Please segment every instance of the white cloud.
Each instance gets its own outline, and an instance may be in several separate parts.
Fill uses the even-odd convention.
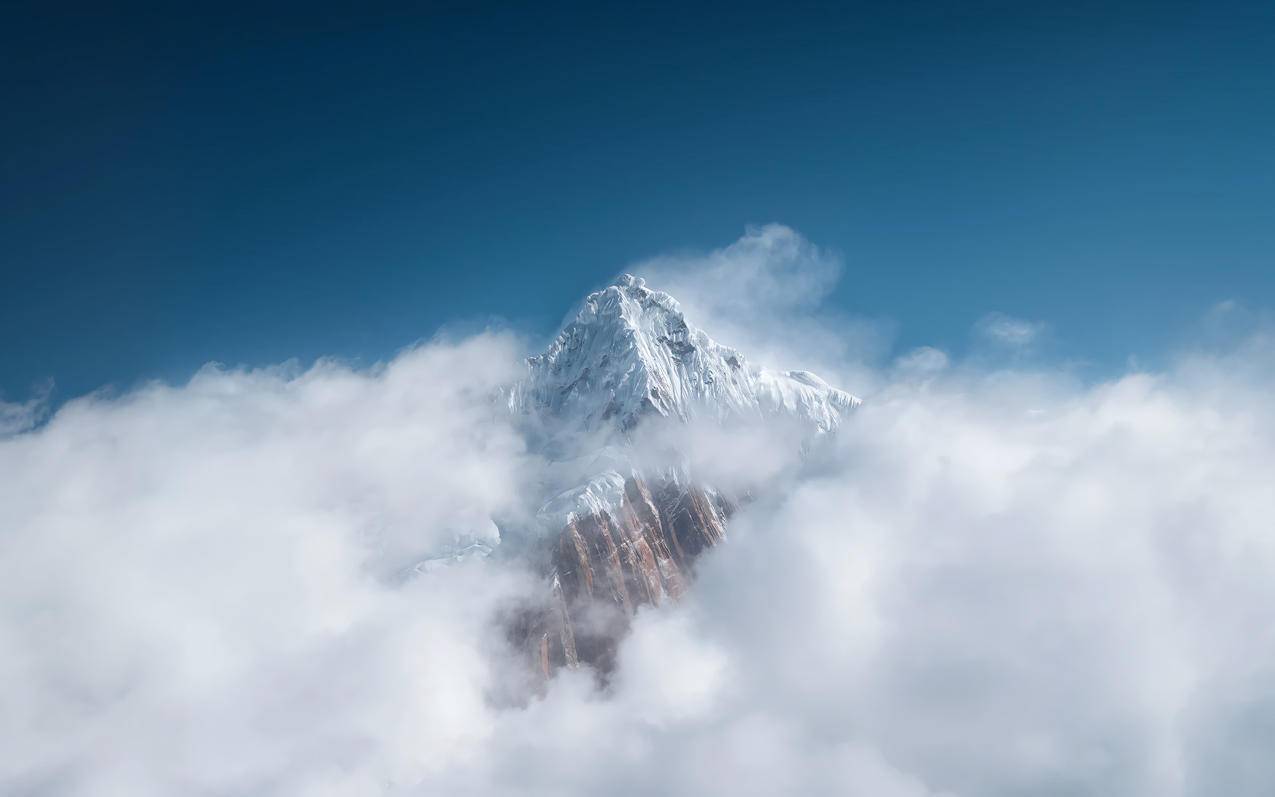
[[[768,441],[694,430],[694,455],[721,480],[764,478],[773,486],[734,518],[728,543],[701,559],[697,584],[682,603],[640,613],[610,685],[600,691],[586,672],[562,672],[542,698],[523,705],[494,700],[521,666],[506,655],[495,618],[513,601],[538,589],[512,562],[493,557],[405,581],[394,576],[420,553],[513,512],[539,465],[481,398],[517,370],[517,343],[495,335],[423,346],[367,373],[327,363],[305,372],[204,370],[188,385],[71,402],[45,425],[0,442],[0,787],[6,793],[73,795],[259,794],[264,795],[848,794],[881,797],[1044,794],[1263,795],[1274,793],[1275,689],[1275,490],[1275,345],[1260,331],[1227,351],[1196,352],[1170,368],[1083,386],[1062,369],[991,371],[924,349],[867,376],[871,395],[823,457],[764,462]],[[764,291],[717,311],[744,326]],[[692,287],[697,261],[685,260],[683,282]],[[809,307],[794,301],[776,323]]]
[[[121,795],[192,793],[364,793],[387,782],[409,782],[463,755],[485,730],[484,673],[492,667],[483,649],[491,607],[513,578],[491,569],[463,568],[404,585],[396,574],[425,552],[461,534],[486,534],[494,516],[514,505],[522,480],[522,442],[488,411],[487,394],[517,368],[517,347],[508,339],[482,336],[457,345],[426,345],[368,373],[325,362],[304,373],[204,369],[186,387],[151,386],[116,399],[91,397],[69,403],[42,428],[0,443],[0,713],[0,792]]]
[[[895,359],[895,367],[903,373],[919,375],[930,375],[945,369],[949,363],[949,357],[941,350],[927,346],[921,346]]]
[[[486,746],[491,761],[430,785],[448,792],[457,782],[482,784],[473,793],[862,794],[1004,795],[1030,793],[1162,795],[1267,794],[1275,781],[1262,730],[1273,718],[1275,644],[1266,631],[1275,620],[1275,539],[1268,528],[1275,509],[1275,416],[1267,405],[1273,375],[1232,377],[1186,365],[1165,374],[1131,376],[1084,389],[1038,374],[955,374],[935,385],[893,384],[867,404],[845,430],[838,455],[815,472],[790,472],[773,498],[750,505],[734,520],[730,541],[703,560],[693,594],[676,609],[644,613],[623,652],[619,679],[607,695],[594,695],[569,678],[515,722],[497,724]]]
[[[684,254],[654,258],[629,266],[629,270],[646,278],[648,286],[675,296],[689,318],[721,343],[739,349],[752,363],[777,368],[811,370],[832,381],[861,384],[869,377],[864,365],[882,355],[894,330],[890,323],[834,313],[821,304],[837,284],[844,268],[838,255],[815,245],[787,226],[773,224],[749,228],[741,238],[729,246],[702,254]]]
[[[50,396],[53,384],[49,383],[37,391],[33,397],[24,402],[7,402],[0,399],[0,439],[29,430],[38,424],[47,415]]]
[[[778,223],[749,228],[740,239],[728,246],[702,255],[664,256],[640,263],[640,271],[657,275],[660,286],[684,302],[694,301],[699,312],[720,315],[786,312],[796,308],[812,309],[834,289],[842,269],[840,259],[834,254],[818,247],[790,228]]]
[[[995,312],[982,317],[975,325],[975,332],[981,337],[996,344],[1011,347],[1028,347],[1038,341],[1045,330],[1045,325],[1041,322],[1030,321],[1001,313]]]

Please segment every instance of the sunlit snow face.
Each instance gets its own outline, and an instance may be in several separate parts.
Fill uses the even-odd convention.
[[[678,302],[667,294],[647,288],[644,280],[625,273],[609,286],[588,296],[577,314],[543,354],[530,358],[527,376],[511,390],[509,408],[554,440],[566,439],[564,457],[617,442],[627,445],[649,433],[650,425],[666,420],[681,428],[696,420],[695,426],[780,426],[799,437],[831,432],[859,400],[807,371],[787,371],[750,364],[740,352],[719,344],[685,317]]]
[[[1275,722],[1275,593],[1275,407],[1275,343],[1261,328],[1224,352],[1183,357],[1171,368],[1083,386],[1062,369],[1016,356],[975,366],[931,349],[866,372],[848,356],[820,376],[867,395],[818,458],[774,455],[773,440],[732,437],[698,424],[686,430],[693,457],[717,479],[768,486],[732,520],[729,541],[701,558],[696,584],[681,603],[639,613],[606,691],[584,672],[560,672],[542,698],[522,705],[505,700],[525,663],[509,655],[498,619],[543,588],[515,557],[473,558],[405,579],[398,564],[512,513],[540,489],[545,465],[487,400],[522,371],[517,342],[492,336],[424,346],[369,374],[325,363],[306,373],[205,371],[188,385],[71,403],[40,429],[0,440],[0,792],[61,795],[292,794],[472,794],[1255,795],[1275,792],[1268,728]],[[758,284],[810,268],[806,284],[822,290],[824,262],[803,265],[810,247],[792,232],[773,227],[681,270],[691,293],[719,284],[739,254]],[[712,312],[759,338],[777,335],[810,305],[789,296],[786,309],[755,308],[744,290]],[[798,356],[775,367],[807,367],[800,336],[788,335],[776,348]],[[834,328],[818,326],[809,360],[828,359]],[[864,372],[862,384],[828,377]]]

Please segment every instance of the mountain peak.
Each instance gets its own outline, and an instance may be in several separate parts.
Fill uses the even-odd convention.
[[[685,420],[700,416],[724,419],[787,415],[809,421],[819,433],[836,427],[841,413],[859,401],[806,372],[775,372],[749,365],[740,353],[716,342],[686,321],[679,303],[669,294],[647,288],[643,278],[625,273],[608,286],[587,296],[574,319],[566,325],[544,353],[528,359],[528,376],[511,397],[516,408],[595,430],[609,426],[627,433],[643,418],[654,415]]]
[[[647,288],[644,279],[625,273],[604,289],[589,294],[584,301],[574,323],[591,324],[607,319],[614,319],[636,330],[647,328],[667,317],[675,317],[675,321],[684,323],[680,306],[675,299],[668,294]]]
[[[641,444],[646,419],[725,421],[730,434],[749,431],[736,426],[775,422],[779,435],[764,437],[778,455],[787,443],[791,452],[804,451],[815,436],[834,430],[858,400],[805,371],[778,372],[752,365],[736,350],[719,344],[687,321],[678,302],[670,295],[649,288],[641,277],[623,273],[611,284],[587,296],[544,353],[527,359],[527,374],[508,394],[510,408],[526,418],[529,443],[551,463],[539,485],[546,499],[535,514],[535,529],[542,532],[553,599],[550,607],[519,622],[520,635],[545,679],[559,666],[593,665],[605,673],[613,667],[616,641],[639,606],[677,598],[689,584],[695,557],[725,540],[727,518],[752,485],[704,483],[691,447],[683,451],[655,432],[657,455]]]
[[[622,288],[636,288],[640,289],[645,287],[645,280],[628,273],[623,273],[612,283],[614,286]]]

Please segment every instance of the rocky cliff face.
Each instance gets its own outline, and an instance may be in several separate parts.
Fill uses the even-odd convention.
[[[621,501],[612,509],[572,515],[549,549],[547,567],[552,594],[549,604],[526,624],[522,644],[528,645],[536,669],[547,678],[557,667],[589,664],[605,675],[613,666],[617,646],[637,608],[679,598],[692,582],[694,561],[704,550],[724,541],[731,504],[710,490],[697,486],[684,486],[668,481],[652,483],[632,476],[625,481]]]
[[[527,376],[508,392],[509,409],[525,421],[529,438],[554,462],[606,462],[599,473],[582,472],[580,484],[559,484],[538,514],[547,530],[536,546],[548,586],[545,605],[523,613],[511,624],[510,639],[530,655],[536,671],[547,679],[558,667],[592,666],[603,678],[613,668],[618,645],[638,607],[676,600],[691,586],[697,556],[725,540],[727,520],[735,505],[711,486],[696,481],[674,454],[656,476],[639,468],[629,454],[642,435],[643,422],[654,418],[675,423],[778,422],[795,431],[794,446],[803,446],[809,438],[831,433],[859,400],[805,371],[774,371],[750,365],[738,351],[722,346],[686,321],[677,302],[666,294],[648,289],[642,280],[625,274],[614,284],[587,297],[575,319],[565,327],[545,353],[529,359]]]

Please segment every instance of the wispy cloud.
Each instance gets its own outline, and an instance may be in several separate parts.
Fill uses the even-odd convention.
[[[933,374],[941,371],[949,366],[949,356],[940,349],[923,345],[902,355],[895,360],[895,367],[900,371],[911,374]]]
[[[32,397],[23,402],[7,402],[0,399],[0,438],[26,431],[33,428],[47,416],[49,409],[49,400],[54,386],[50,381],[38,389]]]
[[[890,322],[834,313],[822,303],[836,286],[845,268],[840,255],[816,245],[791,228],[777,223],[750,228],[733,244],[705,253],[687,253],[658,257],[628,266],[630,270],[647,278],[648,285],[673,295],[694,322],[721,343],[738,348],[754,362],[768,366],[812,370],[831,379],[861,381],[867,378],[860,366],[883,355],[895,330]]]
[[[1021,348],[1029,347],[1040,339],[1046,328],[1043,322],[1031,321],[996,312],[983,316],[975,325],[975,332],[983,339],[1002,346]]]

